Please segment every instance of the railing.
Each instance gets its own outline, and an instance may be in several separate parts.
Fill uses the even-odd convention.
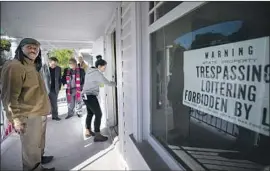
[[[190,108],[190,116],[196,119],[201,122],[202,122],[219,130],[227,134],[231,135],[235,137],[238,135],[239,131],[237,125],[234,124],[226,121],[222,119],[216,117],[200,111],[196,110],[192,108]]]

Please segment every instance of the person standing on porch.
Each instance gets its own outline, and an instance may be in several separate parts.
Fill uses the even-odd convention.
[[[40,73],[41,77],[43,80],[45,84],[46,91],[49,97],[50,91],[50,81],[51,83],[50,72],[49,67],[47,63],[48,63],[45,56],[42,56],[41,60],[42,62],[41,68],[40,70],[38,69]],[[50,163],[53,160],[54,156],[45,156],[45,143],[47,123],[47,116],[42,116],[42,131],[43,129],[42,136],[42,142],[41,146],[42,154],[41,152],[42,156],[41,163],[44,164]]]
[[[85,73],[87,71],[88,67],[88,66],[84,60],[82,56],[79,56],[78,58],[79,64],[78,62],[78,67],[82,68],[83,70],[84,68]]]
[[[66,85],[66,92],[68,107],[68,114],[66,118],[64,119],[68,119],[70,118],[76,113],[78,117],[81,117],[82,110],[82,106],[81,93],[84,83],[85,75],[85,71],[77,66],[77,62],[76,59],[72,58],[69,61],[69,68],[65,68],[64,71],[62,78],[62,81],[63,85]],[[74,111],[75,108],[75,113]]]
[[[22,147],[22,158],[23,170],[32,171],[36,170],[41,171],[47,170],[54,171],[55,168],[48,169],[42,167],[42,158],[47,157],[42,155],[45,143],[45,134],[44,134],[46,127],[43,126],[43,120],[51,111],[48,94],[46,90],[44,81],[41,77],[40,71],[42,62],[41,55],[40,44],[37,40],[30,38],[25,38],[20,43],[16,50],[14,59],[5,63],[1,74],[2,92],[1,97],[5,111],[9,120],[13,125],[17,133],[20,134],[20,138]]]
[[[97,55],[97,60],[95,63],[95,67],[92,67],[88,69],[86,75],[85,82],[82,93],[84,102],[87,108],[87,111],[85,135],[87,137],[94,136],[94,141],[96,142],[100,142],[108,140],[108,137],[104,136],[100,133],[100,127],[101,123],[102,113],[97,97],[99,94],[99,87],[104,85],[105,84],[111,86],[116,86],[116,83],[107,80],[102,73],[103,72],[105,71],[107,63],[106,61],[102,59],[101,55]],[[95,115],[94,128],[94,133],[91,129],[91,123],[93,115]]]
[[[58,66],[58,60],[56,57],[52,57],[49,59],[49,63],[50,67],[49,66],[50,72],[51,83],[50,86],[50,91],[49,96],[51,104],[52,112],[52,120],[60,121],[61,120],[58,115],[58,105],[57,101],[59,92],[60,91],[62,82],[61,81],[61,67]]]

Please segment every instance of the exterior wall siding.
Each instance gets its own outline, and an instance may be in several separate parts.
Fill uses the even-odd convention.
[[[138,99],[143,97],[139,97],[140,92],[139,87],[139,77],[140,77],[138,69],[140,55],[138,55],[138,49],[139,47],[137,43],[140,41],[140,36],[138,33],[137,25],[142,23],[137,22],[138,18],[136,9],[139,2],[122,2],[120,14],[121,18],[121,28],[120,37],[121,47],[120,54],[121,58],[122,76],[122,100],[123,114],[122,112],[123,120],[123,154],[125,159],[128,164],[130,169],[139,170],[150,170],[149,167],[141,155],[130,136],[132,133],[137,141],[140,139],[138,135],[138,123],[140,120],[139,113],[140,103],[138,103]]]
[[[140,153],[130,136],[132,133],[136,141],[140,139],[138,135],[138,122],[141,118],[138,115],[139,111],[138,111],[140,103],[138,101],[140,97],[138,88],[139,82],[139,72],[138,70],[139,62],[138,58],[142,58],[138,53],[138,41],[141,41],[137,31],[137,26],[142,23],[136,21],[141,19],[137,17],[136,9],[139,3],[137,2],[120,2],[114,19],[111,20],[105,32],[106,37],[105,40],[105,59],[109,62],[107,63],[113,62],[111,52],[112,54],[112,48],[111,35],[114,30],[116,31],[116,52],[117,74],[118,103],[119,134],[118,136],[120,141],[118,149],[123,158],[127,163],[129,169],[134,170],[150,170],[149,167]],[[106,109],[108,113],[107,118],[108,125],[112,125],[113,121],[113,117],[109,115],[113,110],[113,105],[108,103],[112,102],[111,97],[112,99],[112,90],[106,86],[105,91],[107,98]],[[109,65],[107,69],[108,71],[106,75],[108,79],[112,76],[112,69]],[[115,29],[113,27],[115,24]]]

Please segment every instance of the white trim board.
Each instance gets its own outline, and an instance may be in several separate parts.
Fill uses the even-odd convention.
[[[156,31],[161,28],[165,26],[179,18],[182,17],[187,14],[203,5],[207,3],[202,1],[200,2],[184,2],[180,4],[172,10],[156,21],[151,25],[149,26],[148,31],[149,34]],[[149,19],[149,16],[148,17]]]
[[[151,95],[151,90],[150,86],[151,80],[151,71],[150,48],[149,35],[147,32],[149,20],[148,14],[149,6],[149,2],[141,2],[141,6],[142,18],[141,23],[142,21],[142,47],[141,49],[142,53],[141,64],[142,72],[141,76],[142,82],[142,90],[143,98],[141,98],[142,102],[142,116],[143,122],[142,120],[143,132],[143,139],[147,141],[149,134],[150,136],[151,116],[151,101],[150,103]]]

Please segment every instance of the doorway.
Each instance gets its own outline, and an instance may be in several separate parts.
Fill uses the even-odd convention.
[[[112,68],[113,78],[112,78],[115,82],[117,85],[117,69],[116,52],[116,33],[115,31],[111,34],[112,50]],[[114,87],[113,90],[113,108],[114,112],[115,124],[113,127],[114,130],[117,135],[118,135],[118,130],[119,132],[118,127],[118,95],[117,97],[118,92],[117,87]]]

